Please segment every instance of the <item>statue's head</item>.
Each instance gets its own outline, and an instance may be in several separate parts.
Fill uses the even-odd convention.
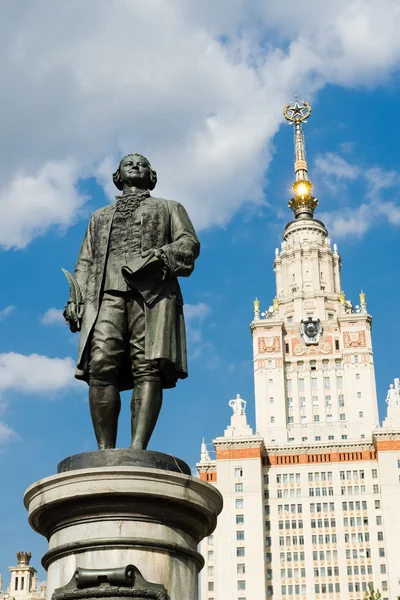
[[[113,175],[113,181],[117,188],[122,191],[126,187],[130,187],[134,186],[142,189],[153,190],[157,182],[157,173],[151,166],[150,162],[143,156],[137,153],[133,153],[125,156],[121,161],[116,171]]]

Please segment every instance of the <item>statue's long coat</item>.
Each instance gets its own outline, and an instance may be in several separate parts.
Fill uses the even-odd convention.
[[[149,360],[158,359],[160,363],[163,380],[163,387],[174,387],[178,378],[187,378],[187,358],[185,328],[183,314],[183,301],[177,276],[189,276],[194,268],[194,262],[199,253],[200,245],[190,220],[184,207],[177,202],[149,196],[142,201],[138,209],[141,221],[141,254],[146,255],[150,249],[161,249],[167,262],[167,274],[165,279],[158,279],[152,290],[155,300],[145,307],[146,334],[145,339],[145,358]],[[93,213],[83,240],[74,274],[83,294],[84,302],[76,375],[78,379],[88,381],[89,373],[90,347],[91,335],[100,307],[107,257],[110,232],[116,208],[115,204],[100,209]],[[128,351],[126,363],[122,369],[119,389],[129,389],[133,387]]]

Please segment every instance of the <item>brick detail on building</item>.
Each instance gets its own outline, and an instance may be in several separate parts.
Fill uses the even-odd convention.
[[[261,447],[255,447],[257,448],[251,447],[253,448],[216,448],[216,460],[233,460],[244,459],[261,458]]]
[[[264,466],[278,465],[309,464],[323,463],[344,462],[349,462],[375,460],[378,458],[375,450],[365,450],[361,451],[335,452],[326,453],[306,454],[272,455],[268,455],[262,459]],[[389,449],[400,449],[400,440],[394,442],[399,445],[395,448],[386,448]]]
[[[396,439],[398,440],[377,440],[376,443],[376,448],[378,452],[385,451],[400,451],[400,439]]]

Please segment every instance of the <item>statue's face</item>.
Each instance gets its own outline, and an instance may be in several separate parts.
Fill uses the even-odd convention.
[[[148,189],[150,181],[150,166],[146,159],[140,156],[127,156],[121,161],[120,170],[121,181],[123,185],[134,186],[143,189]]]

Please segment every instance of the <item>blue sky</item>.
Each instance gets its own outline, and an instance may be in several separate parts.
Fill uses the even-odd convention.
[[[397,116],[400,9],[396,1],[336,0],[334,8],[313,0],[302,2],[303,19],[299,23],[293,2],[221,0],[217,5],[211,1],[149,0],[146,4],[100,0],[60,2],[5,0],[0,8],[2,89],[0,100],[1,127],[0,200],[0,467],[2,490],[0,505],[0,570],[5,576],[17,550],[32,550],[37,568],[47,543],[30,529],[22,502],[23,491],[34,481],[54,473],[58,462],[67,456],[95,448],[87,404],[87,388],[73,379],[77,341],[59,317],[69,294],[61,266],[72,270],[90,212],[112,200],[111,175],[119,159],[129,150],[145,153],[159,173],[156,194],[181,201],[188,209],[203,245],[194,274],[182,283],[187,313],[190,378],[168,393],[150,448],[173,454],[195,466],[203,435],[209,443],[230,422],[229,400],[239,393],[247,400],[249,420],[254,427],[252,355],[249,327],[255,295],[266,309],[276,293],[272,265],[275,248],[292,213],[287,207],[293,175],[292,130],[282,117],[283,105],[297,95],[310,101],[314,110],[305,128],[310,177],[320,204],[315,215],[326,223],[342,257],[342,284],[348,298],[356,305],[361,287],[367,294],[368,311],[373,315],[373,337],[380,416],[384,415],[384,400],[389,383],[398,375],[399,322],[396,318],[400,286],[398,270],[400,212],[398,152],[399,128]],[[118,445],[127,445],[129,428],[128,394],[124,396]]]

